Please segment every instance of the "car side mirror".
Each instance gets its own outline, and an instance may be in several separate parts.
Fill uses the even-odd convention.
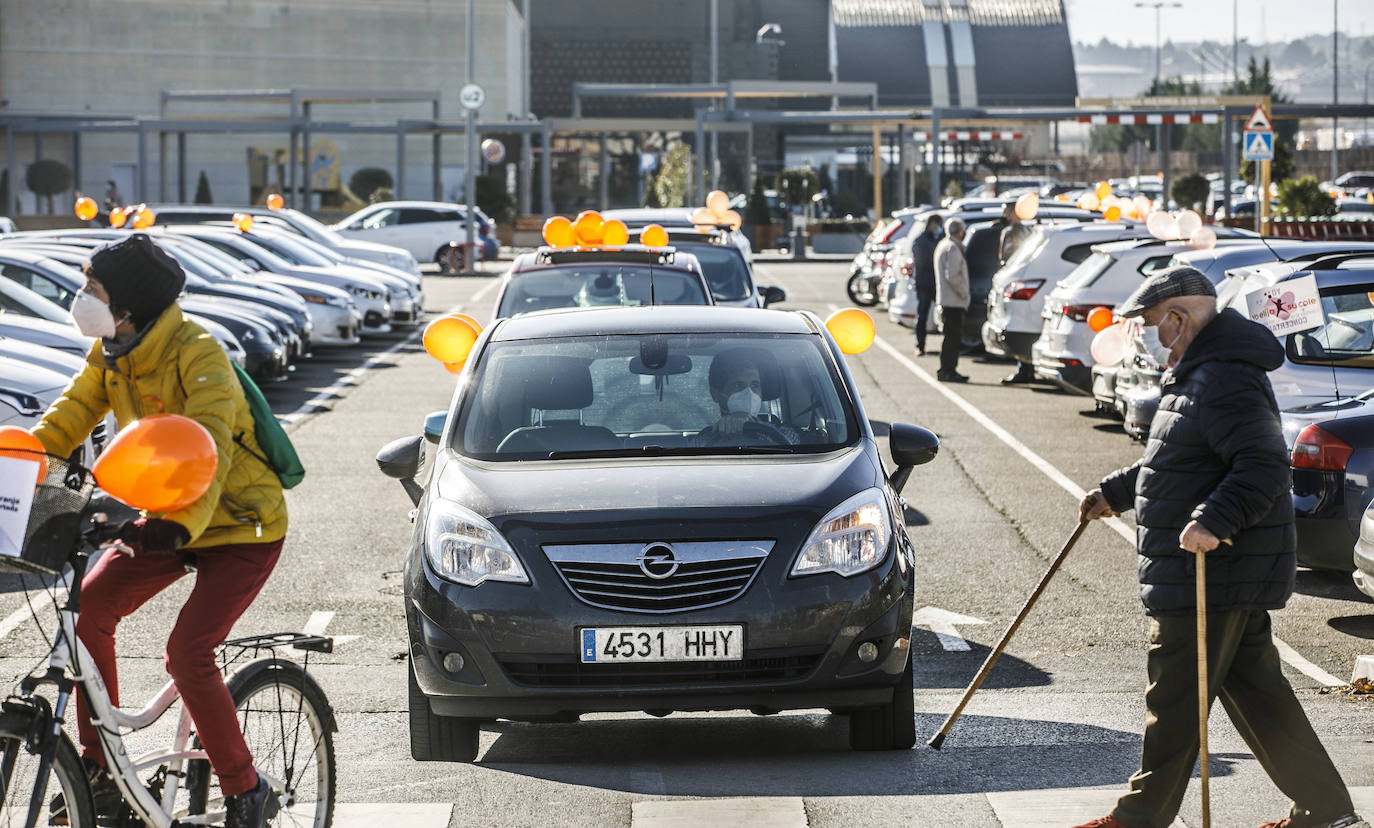
[[[775,286],[765,286],[760,289],[764,307],[784,302],[786,299],[786,293],[782,288]]]
[[[912,468],[931,462],[937,456],[939,448],[939,438],[930,430],[914,425],[899,423],[890,424],[889,443],[890,451],[897,468],[889,478],[889,483],[896,492],[900,493],[910,475]]]
[[[422,487],[417,484],[414,479],[421,471],[424,461],[423,437],[411,436],[395,440],[383,447],[375,457],[382,474],[399,480],[414,504],[418,504],[423,492]]]
[[[432,444],[438,444],[447,420],[448,412],[445,410],[440,410],[431,413],[425,417],[423,429],[423,434],[425,439]]]

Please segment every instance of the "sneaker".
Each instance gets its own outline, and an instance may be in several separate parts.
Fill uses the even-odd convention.
[[[1075,828],[1126,828],[1126,826],[1118,821],[1111,814],[1074,827]]]
[[[1286,817],[1276,822],[1265,823],[1259,828],[1368,828],[1368,824],[1355,813],[1351,813],[1331,821],[1318,823],[1300,822],[1290,817]]]
[[[266,781],[259,775],[257,783],[250,791],[225,798],[226,813],[225,828],[265,828],[268,820],[275,816],[279,808],[279,803]]]
[[[118,816],[124,804],[122,795],[103,766],[89,759],[82,759],[94,808],[94,812],[97,818]],[[59,791],[49,802],[50,825],[64,826],[69,824],[64,795]]]

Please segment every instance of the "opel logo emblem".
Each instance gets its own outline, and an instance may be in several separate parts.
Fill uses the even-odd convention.
[[[669,578],[677,572],[680,564],[677,560],[671,547],[665,543],[651,543],[644,547],[636,560],[641,570],[649,579],[662,580]]]

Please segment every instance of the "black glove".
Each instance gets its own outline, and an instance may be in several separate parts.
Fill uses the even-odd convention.
[[[139,552],[150,555],[171,554],[190,541],[189,531],[178,523],[163,519],[150,518],[135,522],[141,524],[138,538]]]

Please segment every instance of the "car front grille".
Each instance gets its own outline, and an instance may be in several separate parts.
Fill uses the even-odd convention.
[[[596,607],[636,613],[664,613],[690,611],[724,604],[741,596],[756,576],[773,545],[773,541],[743,541],[739,542],[698,542],[674,544],[622,544],[547,546],[544,550],[566,585],[581,601]],[[647,555],[652,559],[647,566],[640,562]]]
[[[546,661],[520,660],[514,656],[497,654],[498,662],[512,682],[526,686],[551,688],[731,684],[777,682],[803,679],[812,673],[823,657],[822,652],[780,656],[748,657],[740,661],[718,662],[657,662],[614,664],[585,664],[574,660]]]

